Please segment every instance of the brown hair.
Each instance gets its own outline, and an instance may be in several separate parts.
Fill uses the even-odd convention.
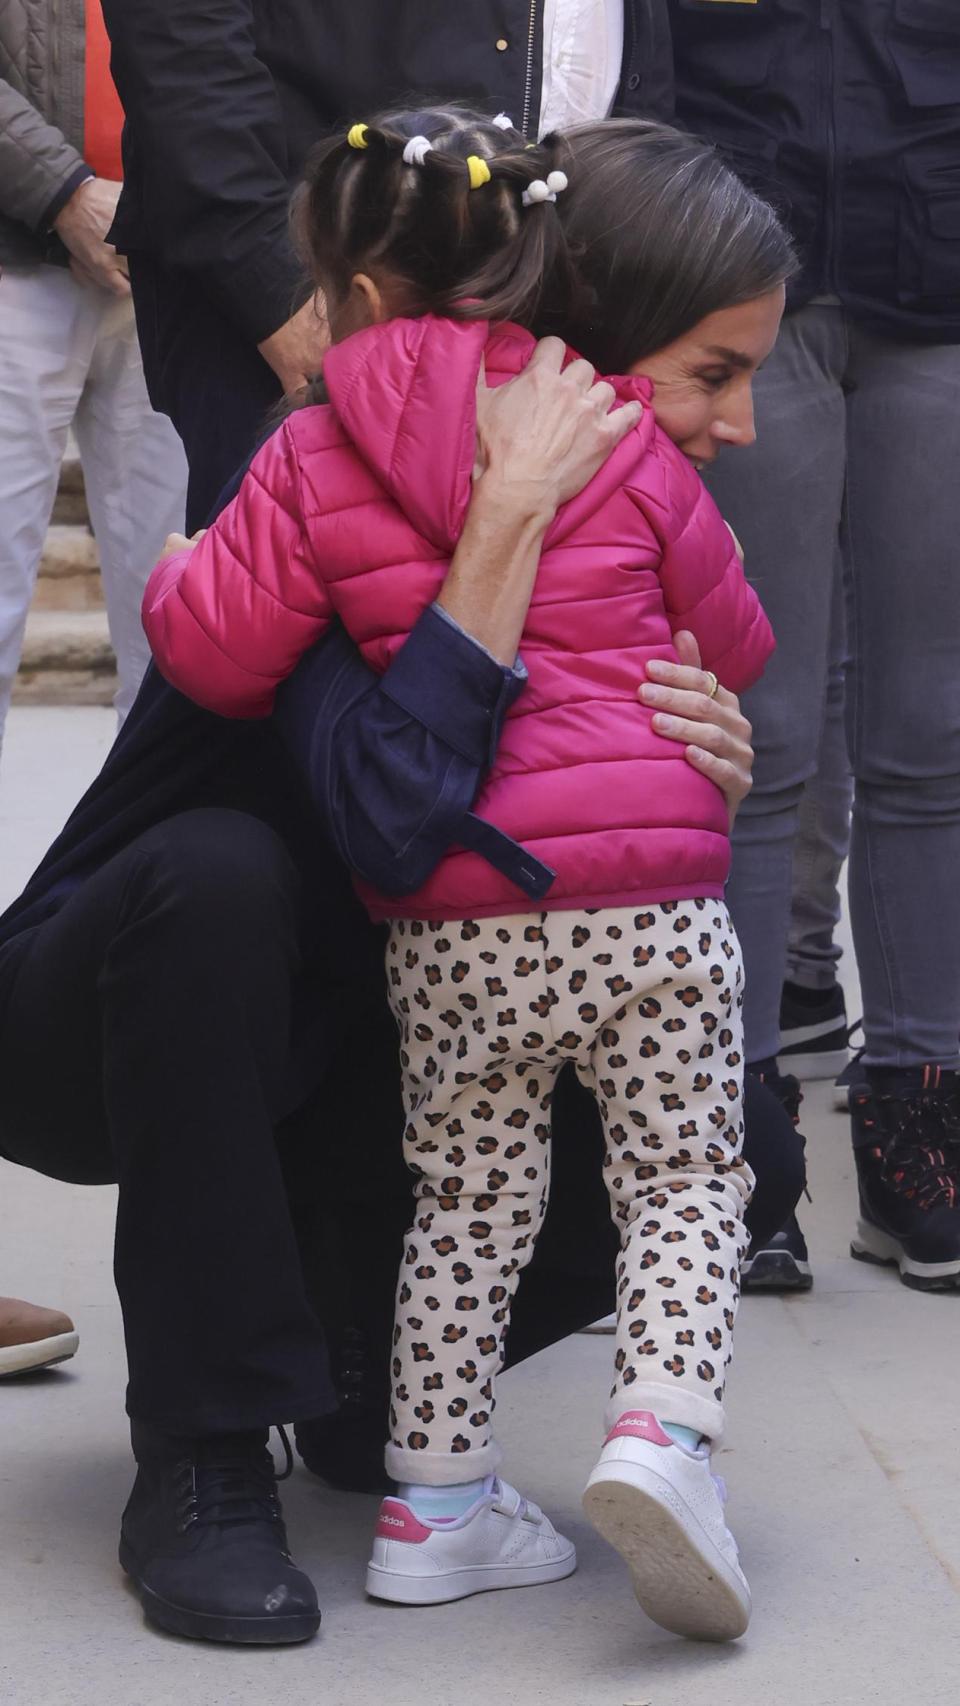
[[[736,177],[710,144],[654,121],[617,120],[579,128],[567,134],[569,186],[558,205],[569,251],[583,286],[574,298],[562,288],[543,301],[535,330],[559,334],[602,373],[622,373],[685,334],[708,315],[767,294],[790,278],[798,266],[791,242],[774,209]]]
[[[430,312],[459,319],[514,320],[539,335],[558,334],[603,373],[621,373],[682,336],[710,313],[762,296],[787,280],[797,267],[791,243],[773,208],[743,184],[711,145],[658,122],[609,120],[528,146],[508,122],[455,107],[389,113],[317,145],[294,205],[294,228],[316,282],[334,303],[344,298],[356,272],[380,275],[389,285],[391,311],[415,316]],[[524,205],[524,192],[559,169],[568,180],[558,199]],[[490,179],[473,189],[469,157],[486,163]],[[421,163],[408,163],[403,154],[414,138],[426,138],[430,149],[416,149]]]
[[[364,272],[389,281],[392,308],[406,314],[434,313],[459,319],[513,320],[530,327],[534,323],[548,278],[557,302],[572,303],[579,289],[553,199],[525,206],[522,197],[533,182],[563,168],[567,150],[555,135],[532,147],[506,122],[453,108],[389,113],[318,145],[307,164],[306,179],[294,206],[294,228],[317,282],[333,302],[344,299],[354,274]],[[404,151],[414,138],[424,138],[431,144],[418,165],[405,162]],[[470,157],[483,162],[490,175],[478,188],[471,188]]]

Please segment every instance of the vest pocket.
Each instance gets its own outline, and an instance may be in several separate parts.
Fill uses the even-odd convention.
[[[893,17],[888,31],[887,46],[908,104],[915,108],[960,106],[960,5],[957,0],[894,0]]]
[[[759,88],[767,82],[776,42],[776,23],[769,0],[678,0],[672,19],[680,72],[685,81],[689,81],[688,69],[696,72],[696,80],[707,87],[740,89]]]
[[[960,169],[953,172],[921,178],[908,172],[902,192],[898,252],[898,295],[902,303],[932,311],[950,310],[955,314],[960,295]]]

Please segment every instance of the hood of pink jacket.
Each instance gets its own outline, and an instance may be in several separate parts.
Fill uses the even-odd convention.
[[[492,326],[488,321],[458,322],[428,316],[415,320],[397,320],[361,331],[326,353],[323,372],[329,398],[351,440],[373,474],[425,540],[449,554],[459,538],[470,499],[476,447],[476,398],[479,381],[495,386],[521,373],[537,346],[531,334],[513,325]],[[587,489],[586,501],[566,504],[548,535],[548,543],[556,543],[576,528],[584,514],[596,510],[622,482],[621,458],[614,454]],[[619,401],[650,401],[651,382],[637,376],[611,379]],[[655,422],[649,411],[644,426],[652,437]],[[636,444],[626,453],[631,465],[636,459]]]

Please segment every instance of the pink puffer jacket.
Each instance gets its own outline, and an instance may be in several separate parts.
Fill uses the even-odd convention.
[[[657,736],[635,695],[651,657],[676,659],[671,633],[683,626],[697,635],[705,665],[735,692],[755,681],[772,649],[771,630],[739,564],[730,534],[699,477],[645,409],[642,418],[583,493],[559,511],[546,540],[521,646],[530,681],[506,722],[497,760],[474,809],[558,872],[544,908],[599,907],[722,894],[729,863],[726,804],[718,789],[686,763],[681,746]],[[518,374],[533,353],[534,339],[517,327],[423,319],[394,321],[354,336],[328,353],[324,372],[331,404],[296,412],[259,451],[237,497],[193,551],[158,565],[144,595],[143,619],[159,667],[170,682],[200,704],[227,716],[268,715],[277,686],[337,614],[375,670],[382,672],[442,583],[469,503],[475,446],[475,390],[482,361],[491,385]],[[531,901],[478,854],[454,847],[420,890],[400,901],[361,888],[371,914],[443,920],[530,910]],[[619,399],[650,398],[648,381],[615,379]]]

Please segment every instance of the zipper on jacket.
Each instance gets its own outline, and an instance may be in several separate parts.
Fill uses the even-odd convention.
[[[826,222],[824,252],[824,276],[819,287],[831,294],[836,294],[836,267],[839,214],[838,173],[835,97],[836,65],[836,43],[834,37],[834,17],[832,0],[820,0],[820,24],[823,46],[824,73],[822,91],[822,103],[825,110],[826,172]]]
[[[537,0],[530,0],[525,78],[521,126],[521,134],[529,140],[528,133],[532,107],[534,56],[536,36],[537,12]]]

